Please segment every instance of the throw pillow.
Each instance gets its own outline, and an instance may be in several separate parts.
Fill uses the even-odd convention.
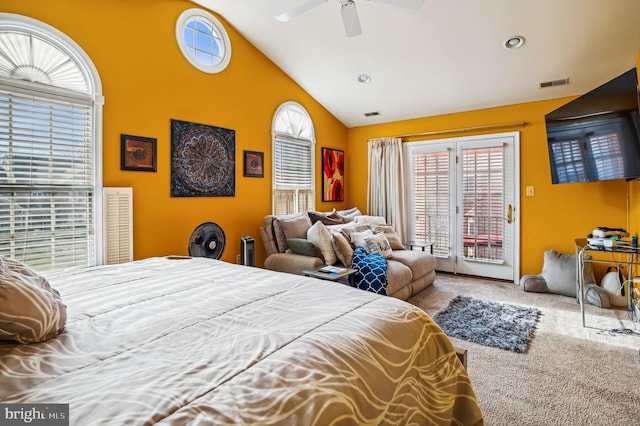
[[[367,254],[363,247],[358,247],[354,252],[352,264],[352,268],[356,269],[355,278],[355,284],[357,288],[379,294],[386,295],[387,277],[387,266],[386,259],[381,254],[377,253]]]
[[[332,232],[332,241],[334,250],[338,259],[343,265],[347,267],[351,267],[353,255],[354,251],[350,243],[346,238],[341,232]]]
[[[384,232],[387,239],[390,245],[393,250],[402,250],[406,248],[402,243],[399,236],[395,231],[393,225],[376,225],[378,226],[373,226],[372,230],[374,234],[380,232]]]
[[[305,213],[302,214],[282,216],[274,218],[272,224],[273,231],[278,251],[284,253],[288,248],[286,241],[287,238],[306,238],[307,231],[312,225],[308,215]]]
[[[66,308],[62,301],[59,292],[52,288],[47,280],[19,262],[0,257],[0,307],[0,340],[10,340],[25,344],[41,342],[57,336],[62,330],[67,320]]]
[[[365,238],[368,237],[373,236],[373,232],[369,229],[361,232],[351,232],[350,235],[351,243],[355,248],[359,247],[363,247],[367,252],[368,248]]]
[[[368,253],[377,253],[382,254],[386,259],[392,255],[392,250],[388,240],[383,232],[380,232],[373,235],[374,236],[365,237],[364,239]]]
[[[320,251],[326,265],[332,265],[337,261],[337,257],[333,247],[331,233],[322,222],[318,221],[307,230],[307,239],[313,243]]]
[[[315,212],[311,211],[307,213],[309,217],[312,224],[319,221],[326,225],[338,225],[344,223],[343,219],[337,214],[335,210],[333,212],[327,213]]]
[[[362,215],[361,211],[356,207],[346,210],[339,210],[336,212],[339,216],[343,218],[344,223],[352,222],[356,216],[358,216]]]
[[[286,241],[289,248],[290,248],[292,253],[297,254],[314,257],[322,258],[322,255],[319,249],[312,242],[307,239],[299,238],[288,238]]]
[[[385,217],[381,216],[360,215],[355,217],[353,221],[357,224],[364,225],[369,225],[373,226],[378,225],[384,225],[387,223]]]
[[[541,274],[544,278],[548,288],[551,293],[574,297],[576,297],[576,256],[572,254],[561,253],[554,250],[547,250],[544,254],[544,261]],[[590,263],[585,263],[584,278],[585,276],[585,284],[595,284],[595,277]]]

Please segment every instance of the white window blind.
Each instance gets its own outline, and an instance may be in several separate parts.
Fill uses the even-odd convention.
[[[413,235],[412,239],[418,241],[429,241],[434,243],[433,249],[434,255],[448,256],[450,245],[450,193],[449,150],[429,152],[416,152],[413,157],[413,196],[414,204],[413,209],[415,213]]]
[[[273,190],[272,199],[273,203],[272,212],[277,215],[299,213],[315,209],[314,166],[314,152],[313,125],[307,112],[298,104],[291,102],[287,102],[280,107],[274,116],[273,133]]]
[[[37,92],[0,85],[0,255],[21,261],[39,272],[78,266],[90,266],[96,264],[94,217],[93,127],[92,108],[91,102],[77,97],[50,96]]]

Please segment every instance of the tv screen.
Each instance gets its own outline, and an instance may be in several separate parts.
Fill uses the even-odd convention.
[[[552,179],[552,183],[589,182],[614,179],[634,179],[640,177],[640,122],[638,84],[636,69],[634,68],[584,95],[553,111],[545,116],[547,137]]]

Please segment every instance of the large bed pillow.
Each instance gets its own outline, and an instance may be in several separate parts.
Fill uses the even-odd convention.
[[[10,340],[25,344],[40,342],[57,336],[63,330],[67,317],[66,308],[61,299],[59,292],[51,287],[48,281],[20,262],[0,257],[0,320],[0,340]]]

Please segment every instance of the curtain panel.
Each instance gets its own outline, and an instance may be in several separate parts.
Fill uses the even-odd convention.
[[[369,172],[368,185],[368,215],[384,216],[389,224],[393,224],[396,231],[404,242],[406,232],[404,214],[404,173],[402,149],[402,138],[380,138],[368,140],[368,168]]]

